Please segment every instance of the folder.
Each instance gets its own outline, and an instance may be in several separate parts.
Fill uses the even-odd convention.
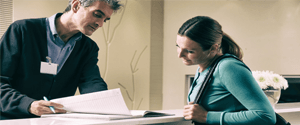
[[[62,104],[64,107],[63,109],[67,110],[67,113],[61,114],[45,114],[41,116],[42,118],[51,117],[75,118],[90,119],[116,120],[123,119],[147,117],[148,117],[171,116],[176,114],[170,114],[161,112],[141,110],[129,110],[127,107],[120,90],[118,87],[117,89],[113,89],[104,91],[96,92],[85,94],[67,97],[49,100],[53,102]]]

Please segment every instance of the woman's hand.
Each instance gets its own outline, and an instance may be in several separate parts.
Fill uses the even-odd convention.
[[[40,100],[39,101],[35,101],[31,103],[31,105],[29,109],[29,112],[35,115],[40,116],[43,114],[50,114],[54,113],[50,110],[49,106],[53,106],[55,110],[56,113],[66,113],[66,110],[62,109],[58,109],[61,108],[63,108],[63,105],[56,103],[48,101]]]
[[[183,115],[186,120],[191,120],[201,123],[206,123],[207,113],[208,113],[202,106],[197,104],[193,104],[193,102],[189,102],[189,105],[184,106],[184,108]]]

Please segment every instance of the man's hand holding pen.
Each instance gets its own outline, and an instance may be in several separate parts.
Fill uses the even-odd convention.
[[[43,114],[50,114],[54,113],[49,107],[52,106],[54,107],[55,113],[62,113],[66,113],[66,110],[60,108],[63,108],[63,105],[49,101],[41,100],[37,101],[35,101],[31,103],[31,105],[29,109],[29,112],[35,115],[40,116]]]

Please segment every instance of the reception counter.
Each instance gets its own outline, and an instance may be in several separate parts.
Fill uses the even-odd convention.
[[[159,112],[171,113],[176,115],[174,116],[155,117],[141,118],[129,119],[117,120],[113,120],[109,121],[93,119],[81,119],[61,118],[32,118],[28,119],[8,120],[4,120],[0,121],[0,125],[138,125],[142,124],[171,125],[192,125],[191,121],[190,120],[186,120],[183,118],[183,114],[182,109],[177,109],[179,110],[163,110]],[[300,103],[280,103],[282,104],[277,104],[275,107],[275,112],[279,113],[282,116],[293,125],[300,125]]]
[[[31,118],[27,119],[9,120],[4,120],[0,121],[0,125],[133,125],[148,124],[152,124],[161,125],[159,124],[168,125],[192,125],[190,121],[184,119],[182,109],[178,110],[163,110],[159,112],[162,112],[174,114],[176,115],[174,116],[153,117],[141,118],[128,119],[118,120],[113,120],[107,121],[107,120],[87,119],[83,119],[63,118]]]
[[[275,105],[275,112],[276,112],[286,119],[289,122],[293,125],[300,125],[300,103],[280,103]]]

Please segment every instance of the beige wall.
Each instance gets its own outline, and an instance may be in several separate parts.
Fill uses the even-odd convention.
[[[184,96],[185,78],[185,74],[193,74],[196,72],[197,66],[184,66],[181,59],[177,58],[177,54],[175,44],[176,34],[180,26],[188,19],[195,16],[202,15],[209,16],[217,20],[223,27],[223,31],[230,35],[241,47],[244,52],[244,62],[253,70],[270,70],[280,74],[300,74],[300,48],[299,50],[300,44],[300,0],[249,0],[245,1],[227,0],[219,0],[215,1],[207,0],[188,1],[184,0],[165,0],[164,27],[164,48],[163,89],[164,96],[163,107],[165,109],[173,109],[182,108],[186,101]]]
[[[121,18],[122,13],[120,12],[113,15],[110,22],[103,26],[103,29],[96,31],[91,38],[97,41],[100,48],[99,59],[99,64],[102,77],[103,76],[109,87],[109,89],[114,88],[121,88],[123,96],[127,105],[131,109],[149,109],[149,75],[150,71],[149,66],[150,50],[149,52],[150,38],[150,1],[145,2],[135,1],[131,0],[127,2],[124,13],[123,18]],[[121,22],[117,28],[116,25],[121,19]],[[113,35],[113,31],[116,27],[115,33]],[[104,40],[104,35],[107,40]],[[125,92],[128,91],[129,95]],[[111,44],[104,44],[109,43]]]
[[[32,18],[47,17],[51,16],[56,13],[59,12],[63,12],[66,7],[67,7],[68,1],[69,0],[13,0],[13,18],[14,22],[16,20],[28,18]]]

